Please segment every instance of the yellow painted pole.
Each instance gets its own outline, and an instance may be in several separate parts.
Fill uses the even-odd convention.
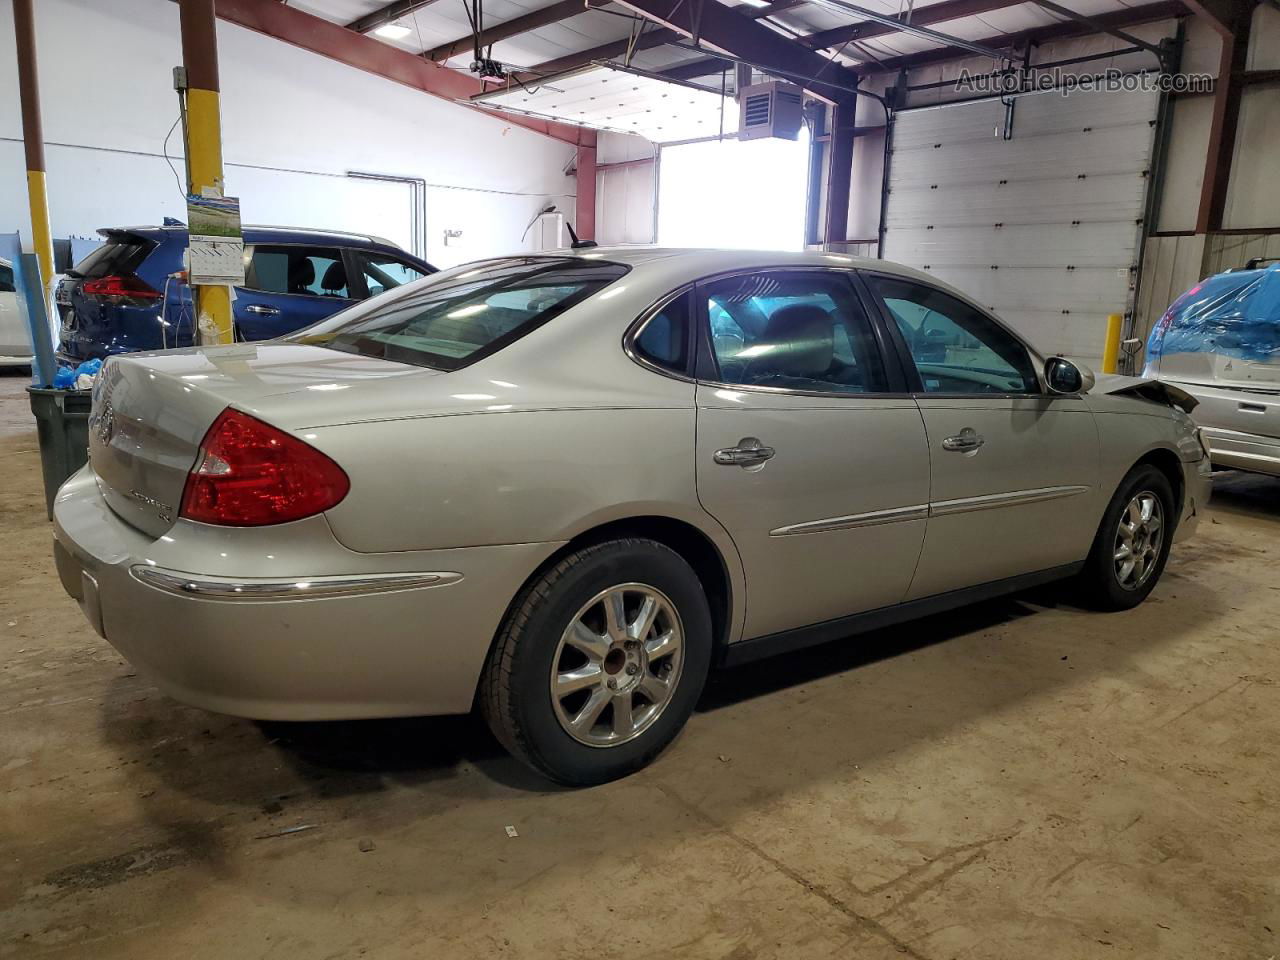
[[[1102,360],[1102,373],[1117,374],[1121,338],[1123,317],[1119,314],[1110,314],[1107,319],[1107,328]]]
[[[186,152],[189,194],[224,196],[220,117],[220,102],[216,39],[216,24],[213,0],[180,0],[180,22],[183,57],[187,80],[187,96]],[[204,344],[232,343],[234,336],[229,291],[226,286],[195,286],[193,290],[196,302],[200,342]]]
[[[46,301],[49,296],[55,271],[47,193],[46,171],[39,97],[33,9],[32,0],[12,0],[17,56],[19,91],[33,247],[39,265]]]

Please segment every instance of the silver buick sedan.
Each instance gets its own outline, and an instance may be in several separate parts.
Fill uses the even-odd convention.
[[[477,703],[501,742],[544,775],[571,785],[603,782],[640,768],[665,747],[688,719],[711,667],[795,649],[1053,580],[1070,578],[1095,607],[1117,610],[1142,602],[1161,575],[1173,541],[1191,533],[1209,495],[1208,462],[1184,392],[1152,381],[1097,377],[1063,357],[1044,357],[979,305],[927,275],[888,263],[833,255],[596,248],[482,261],[442,272],[355,307],[282,341],[113,357],[98,380],[90,425],[90,464],[64,484],[55,501],[55,555],[60,578],[96,630],[172,696],[206,709],[260,719],[305,720],[467,712]]]

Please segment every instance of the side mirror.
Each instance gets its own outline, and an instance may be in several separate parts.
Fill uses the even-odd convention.
[[[1087,393],[1095,384],[1094,374],[1086,367],[1060,356],[1054,356],[1046,361],[1044,372],[1047,387],[1052,393],[1073,395]]]

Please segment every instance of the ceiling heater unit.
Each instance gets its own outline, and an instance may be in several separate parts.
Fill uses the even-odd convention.
[[[743,87],[739,96],[740,118],[738,138],[744,140],[767,138],[797,139],[803,122],[802,91],[799,86],[781,81],[770,81]]]

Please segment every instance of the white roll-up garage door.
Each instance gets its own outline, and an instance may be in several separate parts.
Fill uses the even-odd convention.
[[[896,117],[886,222],[885,257],[925,269],[986,305],[1047,353],[1062,352],[1095,363],[1101,355],[1107,314],[1127,312],[1136,268],[1158,96],[1147,92],[1076,92],[1067,97],[1051,93],[1020,97],[1015,108],[1012,140],[1002,139],[1005,107],[996,101],[905,111]]]

